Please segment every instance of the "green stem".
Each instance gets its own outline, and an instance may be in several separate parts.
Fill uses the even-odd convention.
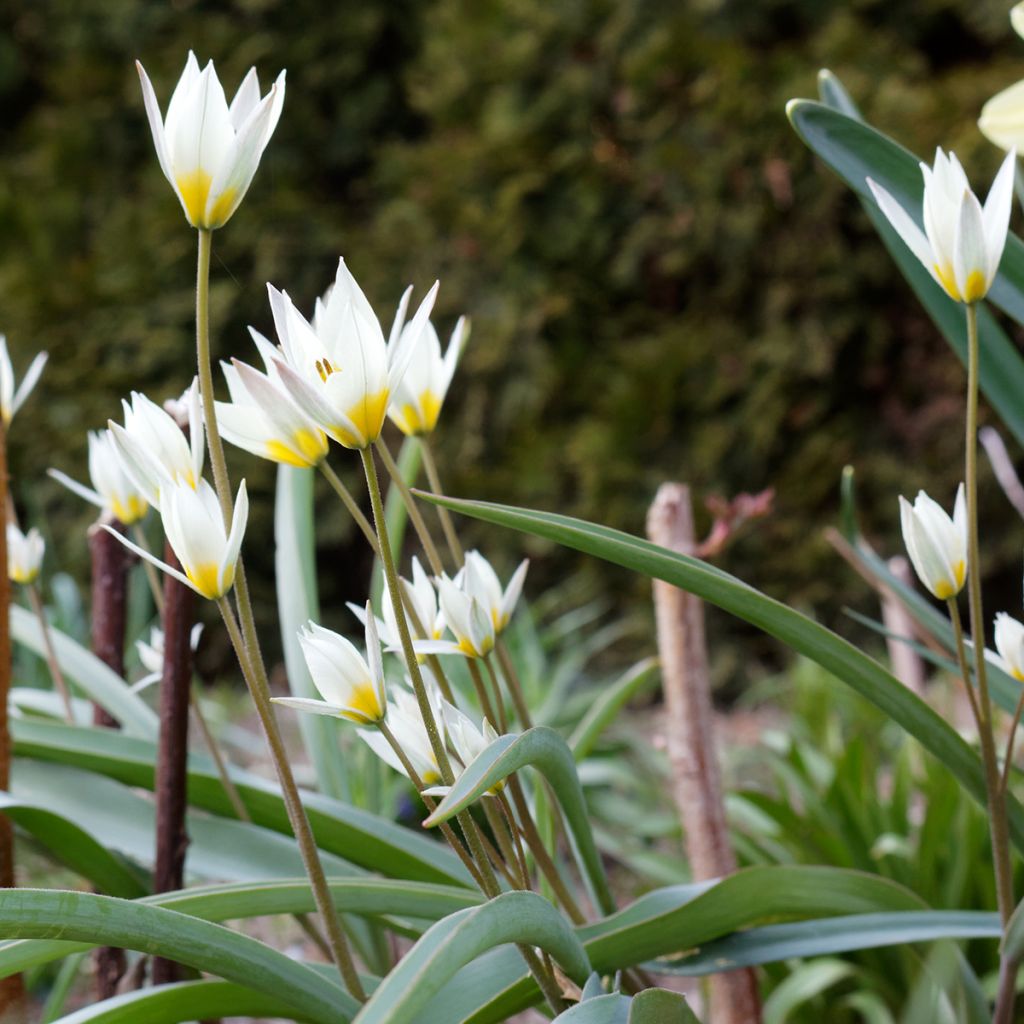
[[[268,698],[265,679],[261,679],[261,669],[254,665],[246,648],[238,622],[227,599],[222,596],[217,603],[232,642],[265,734],[278,777],[288,817],[297,841],[318,910],[325,925],[333,958],[350,993],[361,1002],[366,999],[349,947],[332,900],[315,840],[288,760],[287,753]]]
[[[532,727],[532,719],[520,680],[509,652],[503,641],[499,636],[496,643],[496,650],[513,703],[523,728],[527,729]]]
[[[977,469],[977,437],[979,370],[979,344],[976,303],[969,303],[966,308],[968,344],[968,385],[965,448],[965,469],[967,496],[968,560],[968,588],[971,634],[973,640],[980,712],[983,720],[979,736],[988,797],[990,834],[992,844],[998,907],[1004,931],[1014,910],[1013,882],[1005,794],[1002,790],[995,746],[992,706],[988,689],[985,656],[985,636],[981,589],[981,570],[978,527]],[[994,1017],[996,1024],[1012,1020],[1015,988],[1011,985],[1000,990]]]
[[[477,658],[466,658],[467,665],[482,712],[495,728],[504,733],[508,731],[506,718],[503,707],[500,701],[500,691],[495,694],[499,702],[496,707],[492,702],[482,675],[477,664]]]
[[[464,561],[464,552],[455,530],[451,516],[447,508],[438,505],[435,506],[448,547],[456,566],[462,565]],[[420,438],[422,448],[423,462],[431,490],[436,495],[443,495],[443,490],[429,438],[426,434]]]
[[[980,734],[983,727],[983,720],[971,680],[971,673],[966,652],[961,617],[955,597],[946,600],[954,635],[959,668],[965,685],[965,689],[976,725]]]
[[[415,499],[382,438],[378,438],[376,446],[387,471],[394,484],[398,489],[432,570],[437,576],[443,573],[443,565],[439,553],[416,503]]]
[[[319,468],[347,509],[368,542],[374,553],[379,555],[377,540],[372,526],[363,513],[351,493],[325,459],[319,463]]]
[[[70,724],[74,724],[74,714],[70,691],[59,665],[53,643],[52,636],[42,600],[37,587],[34,583],[30,583],[27,588],[31,606],[39,622],[42,636],[46,662],[54,685],[59,694],[64,706],[66,721]]]

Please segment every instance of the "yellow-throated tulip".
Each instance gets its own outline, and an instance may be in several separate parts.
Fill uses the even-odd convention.
[[[285,92],[285,71],[281,72],[268,94],[261,99],[257,73],[251,68],[229,106],[212,61],[201,70],[191,50],[182,74],[168,104],[166,117],[162,117],[155,93],[142,64],[137,62],[146,110],[160,166],[179,199],[190,225],[202,229],[218,229],[232,216],[248,190],[264,150],[279,120]]]
[[[994,634],[995,644],[1001,666],[1018,681],[1024,682],[1024,625],[1006,613],[998,613],[995,617],[995,627]]]
[[[230,530],[226,530],[220,505],[216,493],[207,481],[200,480],[195,488],[186,482],[168,483],[161,488],[156,506],[160,511],[165,535],[184,572],[179,571],[128,540],[120,533],[105,526],[120,542],[207,599],[216,600],[224,596],[233,586],[238,559],[248,517],[248,500],[244,479],[239,485]]]
[[[967,513],[964,489],[962,483],[957,492],[952,519],[941,506],[921,490],[912,506],[902,495],[899,500],[902,532],[910,559],[922,583],[938,599],[947,600],[959,593],[965,583],[968,569],[967,552]]]
[[[328,438],[312,418],[299,407],[280,380],[275,347],[258,332],[251,331],[266,367],[266,374],[236,359],[222,367],[232,401],[215,403],[217,420],[223,438],[236,446],[269,460],[301,467],[315,467],[328,453]]]
[[[309,672],[322,700],[295,697],[273,698],[275,703],[308,712],[340,718],[366,725],[381,721],[388,711],[381,651],[374,618],[367,605],[365,624],[365,658],[352,643],[339,634],[311,622],[299,631],[299,640]]]
[[[376,315],[342,259],[333,285],[324,300],[318,300],[312,324],[297,311],[287,294],[269,286],[270,301],[283,359],[278,364],[279,377],[300,408],[331,437],[347,448],[364,449],[380,436],[389,402],[400,382],[430,314],[438,287],[436,283],[420,305],[400,344],[389,350]]]
[[[147,512],[148,504],[145,497],[125,470],[112,433],[108,430],[88,433],[88,465],[92,488],[86,487],[60,471],[50,469],[49,474],[78,495],[126,525],[130,525],[142,519]]]
[[[31,584],[39,575],[45,550],[45,543],[39,531],[33,527],[25,534],[12,523],[8,523],[6,530],[8,557],[8,575],[11,580],[20,584]]]
[[[882,212],[911,251],[952,299],[965,303],[974,303],[986,295],[997,273],[1007,237],[1011,205],[1016,154],[1012,151],[1003,162],[983,207],[972,191],[965,173],[955,155],[937,150],[933,168],[921,163],[924,185],[922,209],[923,232],[914,218],[890,193],[868,177],[867,181]]]
[[[9,426],[13,418],[36,385],[48,359],[47,352],[40,352],[34,357],[19,386],[16,387],[12,364],[8,350],[5,336],[0,333],[0,415],[5,426]]]
[[[441,774],[415,696],[404,688],[392,687],[389,695],[387,717],[387,724],[398,745],[425,786],[431,786],[441,781]],[[405,767],[385,737],[378,730],[360,729],[358,734],[380,758],[397,771],[408,776]],[[438,700],[433,700],[435,722],[443,736],[443,721]]]

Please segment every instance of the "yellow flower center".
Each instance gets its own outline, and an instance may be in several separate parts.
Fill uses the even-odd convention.
[[[217,197],[207,214],[207,207],[212,180],[210,174],[201,168],[191,172],[177,176],[176,183],[190,223],[194,227],[206,229],[214,229],[223,225],[234,211],[237,188],[227,188]]]
[[[345,413],[351,422],[351,429],[347,426],[335,426],[333,432],[341,444],[350,448],[363,449],[377,439],[382,429],[390,394],[389,389],[385,388],[373,395],[366,395]]]
[[[426,390],[418,397],[419,406],[406,402],[397,413],[393,415],[395,423],[404,434],[412,436],[431,432],[436,427],[442,404],[441,400],[430,390]]]
[[[341,717],[360,724],[369,724],[378,721],[384,717],[384,709],[381,705],[377,691],[371,681],[366,682],[354,688],[349,698],[347,710],[341,713]]]
[[[985,277],[980,270],[974,270],[969,274],[965,290],[964,301],[969,303],[978,301],[984,297],[987,291],[987,287]]]
[[[218,582],[220,567],[217,563],[205,563],[197,566],[185,566],[185,572],[188,578],[202,595],[209,599],[214,600],[222,596],[230,590],[234,579],[234,566],[228,568],[222,588]]]
[[[146,501],[137,495],[131,495],[123,502],[116,498],[111,498],[111,510],[114,516],[123,524],[130,525],[143,518],[148,508]]]
[[[326,436],[322,431],[301,429],[292,436],[291,444],[275,440],[267,441],[266,450],[267,457],[274,461],[300,467],[309,467],[317,465],[326,454],[328,449]]]
[[[937,262],[933,266],[942,286],[946,291],[950,297],[957,301],[963,301],[957,285],[954,273],[951,265],[940,266]]]

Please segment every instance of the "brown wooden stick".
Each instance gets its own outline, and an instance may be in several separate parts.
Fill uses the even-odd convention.
[[[128,549],[96,523],[87,531],[91,560],[91,639],[93,652],[120,677],[124,677],[124,658],[127,600],[127,576],[130,556]],[[127,962],[124,950],[114,947],[98,947],[93,953],[95,985],[98,1001],[117,995],[118,985],[126,970]],[[99,726],[118,728],[118,721],[97,703],[93,704],[93,722]],[[100,519],[121,533],[125,530],[123,524],[105,515]]]
[[[188,841],[185,823],[187,775],[189,700],[192,675],[192,654],[190,637],[195,615],[194,591],[168,575],[164,584],[164,653],[159,699],[160,728],[156,772],[156,852],[154,872],[154,893],[160,893],[183,888],[185,858]],[[179,980],[178,964],[161,958],[154,958],[151,977],[155,985]],[[165,548],[165,562],[178,569],[179,564],[169,544]]]
[[[687,855],[695,881],[717,878],[736,871],[736,861],[729,837],[724,808],[720,771],[714,745],[712,704],[705,635],[703,604],[698,598],[657,579],[653,583],[658,642],[666,709],[665,729],[673,782],[673,793],[683,828]],[[648,514],[647,533],[651,541],[679,553],[692,554],[697,544],[689,487],[668,482],[660,487]],[[712,975],[710,985],[713,1024],[756,1024],[762,1019],[756,974],[751,969]]]

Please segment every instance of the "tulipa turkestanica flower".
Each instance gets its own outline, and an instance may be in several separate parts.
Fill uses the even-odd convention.
[[[411,345],[411,358],[406,372],[397,386],[388,409],[388,417],[407,437],[431,433],[435,428],[463,348],[466,329],[466,317],[460,317],[454,329],[446,351],[442,356],[441,344],[433,324],[428,321],[423,328],[422,337]],[[413,324],[402,324],[409,294],[408,290],[402,299],[388,343],[390,351],[410,342],[406,336],[413,328]]]
[[[160,680],[163,669],[165,650],[165,632],[160,628],[156,626],[151,628],[148,642],[140,639],[134,643],[139,660],[146,672],[144,676],[132,685],[133,692],[137,692],[149,685]],[[191,628],[189,644],[193,654],[197,649],[204,627],[202,623],[197,623]]]
[[[328,437],[313,419],[297,404],[281,381],[275,347],[258,332],[250,330],[266,366],[265,374],[236,359],[221,365],[232,401],[215,403],[217,420],[223,438],[238,447],[275,462],[302,467],[317,466],[328,452]]]
[[[480,729],[464,712],[445,700],[441,706],[446,733],[451,747],[463,768],[468,767],[482,751],[498,738],[498,734],[487,718],[483,718]],[[494,787],[494,792],[502,788],[503,782]]]
[[[87,487],[59,471],[51,469],[48,474],[87,501],[100,508],[125,525],[132,525],[144,517],[148,509],[148,501],[125,470],[116,442],[110,430],[92,432],[88,433],[88,466],[92,488]]]
[[[141,393],[132,392],[131,403],[123,402],[124,426],[110,420],[109,429],[122,467],[149,504],[159,509],[161,489],[167,485],[183,484],[195,489],[201,478],[205,449],[203,423],[197,384],[193,383],[183,398],[188,416],[188,437],[169,413]]]
[[[882,212],[910,250],[952,299],[969,304],[984,298],[997,274],[1008,232],[1016,154],[1011,152],[1000,167],[983,207],[971,189],[966,175],[955,155],[938,149],[933,168],[920,164],[924,180],[922,208],[923,232],[912,216],[881,186],[868,177],[867,182]]]
[[[1006,613],[1000,612],[995,617],[994,639],[1000,665],[1018,681],[1024,682],[1024,625]]]
[[[375,313],[342,259],[333,286],[323,301],[318,299],[312,324],[301,315],[286,294],[268,285],[272,311],[283,358],[277,365],[280,379],[298,405],[326,434],[347,448],[367,449],[380,435],[390,401],[403,376],[428,320],[438,288],[436,282],[420,305],[398,345],[389,348]]]
[[[6,529],[8,560],[8,577],[14,582],[24,585],[31,584],[38,578],[45,550],[45,543],[39,531],[34,527],[23,533],[14,523],[8,523]]]
[[[902,532],[910,559],[921,582],[935,597],[947,601],[959,593],[966,581],[968,564],[967,529],[967,511],[964,487],[962,483],[958,489],[952,519],[941,506],[921,490],[912,506],[902,495],[899,500]]]
[[[400,576],[399,581],[405,593],[406,606],[411,612],[408,625],[413,638],[417,640],[440,640],[444,634],[444,616],[439,607],[437,593],[428,575],[417,558],[412,556],[412,581]],[[377,627],[380,638],[388,649],[400,651],[400,637],[392,603],[384,599],[381,603],[382,618],[377,618]],[[369,604],[364,608],[349,602],[348,607],[364,625],[369,611]]]
[[[14,374],[5,336],[0,333],[0,413],[5,427],[9,426],[14,416],[37,384],[48,358],[47,352],[40,352],[33,359],[20,384],[16,387]]]
[[[1020,81],[999,92],[984,104],[978,123],[979,128],[990,141],[1004,150],[1020,150],[1024,145],[1024,81]],[[1010,16],[1011,23],[1018,35],[1024,36],[1024,4],[1019,3],[1011,9]]]
[[[236,498],[230,530],[225,530],[222,513],[216,494],[207,481],[201,479],[195,487],[184,481],[164,484],[154,505],[159,508],[166,538],[185,572],[180,572],[127,539],[120,533],[105,526],[118,540],[137,554],[208,599],[217,600],[229,592],[234,583],[235,573],[248,516],[248,502],[245,481],[241,481]]]
[[[309,672],[322,700],[292,697],[273,698],[273,702],[307,712],[341,718],[363,725],[370,725],[382,720],[388,712],[381,649],[374,617],[367,602],[365,618],[365,656],[346,638],[337,633],[311,622],[299,631],[299,640]]]
[[[141,63],[137,63],[147,115],[161,169],[177,195],[189,223],[195,228],[210,230],[223,226],[236,210],[250,186],[266,146],[278,123],[285,94],[285,71],[281,72],[270,91],[261,99],[256,68],[251,68],[229,106],[212,61],[201,70],[191,50],[182,74],[168,104],[166,117],[162,117],[154,89]]]

